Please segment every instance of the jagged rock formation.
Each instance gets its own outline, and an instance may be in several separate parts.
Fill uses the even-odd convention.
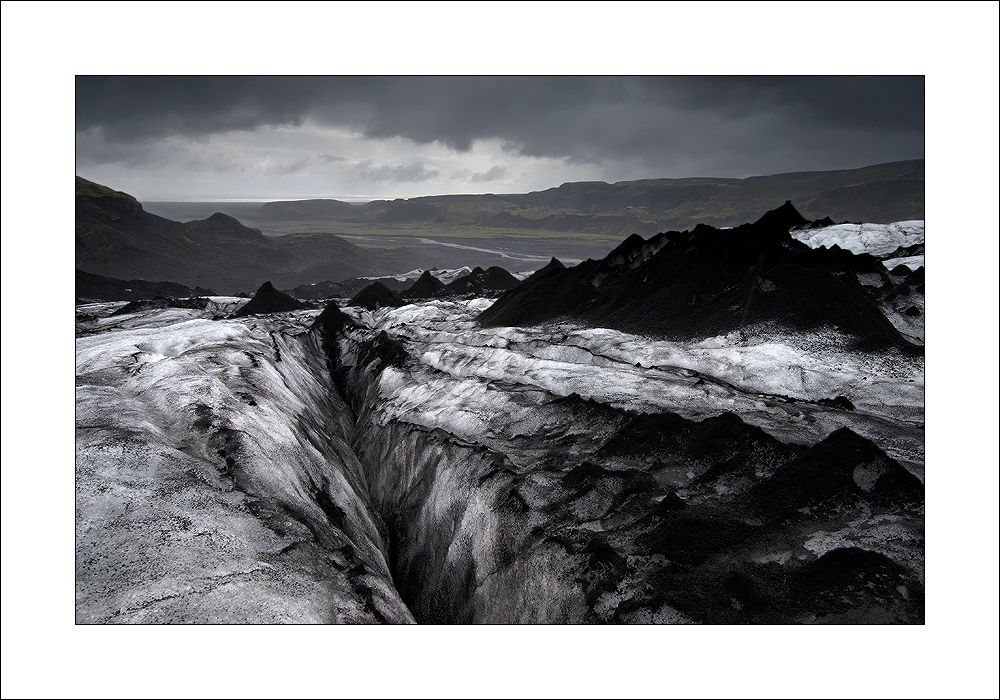
[[[296,287],[288,292],[296,298],[314,300],[337,298],[354,298],[376,282],[398,296],[404,291],[412,287],[424,271],[414,271],[394,276],[353,278],[339,282],[324,281]],[[498,266],[487,271],[486,285],[460,283],[460,288],[453,289],[452,285],[462,279],[470,277],[471,271],[467,267],[454,270],[435,270],[430,274],[448,287],[448,293],[475,294],[477,289],[483,289],[483,295],[495,294],[497,290],[505,289],[517,284],[517,279]],[[431,281],[430,286],[431,292],[441,292]]]
[[[311,306],[275,289],[270,281],[263,283],[249,302],[237,310],[233,315],[237,317],[255,314],[267,314],[311,308]]]
[[[449,291],[445,285],[432,274],[430,270],[426,270],[410,287],[403,291],[400,295],[403,299],[426,299],[442,297],[449,295]]]
[[[456,295],[491,296],[517,285],[519,280],[501,267],[492,266],[485,270],[479,267],[459,276],[446,284],[429,270],[423,271],[417,280],[407,286],[393,278],[386,278],[376,281],[354,296],[350,302],[350,306],[360,306],[373,310],[380,307],[391,306],[399,306],[410,301],[447,297]],[[453,275],[458,271],[446,270],[445,275]],[[397,294],[394,287],[398,287],[402,290]]]
[[[474,268],[468,275],[461,277],[446,285],[451,294],[470,294],[478,296],[488,296],[514,287],[520,282],[506,270],[498,266],[492,266],[485,270],[480,267]]]
[[[381,282],[376,281],[358,293],[349,301],[348,305],[362,307],[373,311],[385,307],[396,307],[401,306],[405,303],[401,297]]]
[[[888,321],[857,276],[869,274],[888,280],[883,264],[868,254],[857,255],[838,249],[810,248],[789,236],[789,230],[809,224],[789,202],[753,223],[724,231],[700,224],[692,231],[663,233],[646,240],[633,234],[601,261],[590,260],[569,269],[553,262],[504,294],[478,318],[486,326],[530,325],[563,318],[634,333],[679,340],[753,331],[773,326],[796,330],[831,327],[851,335],[861,347],[895,347],[911,353],[919,350]]]
[[[826,216],[821,219],[814,220],[808,224],[807,229],[815,229],[827,227],[835,225],[835,222],[828,216]]]

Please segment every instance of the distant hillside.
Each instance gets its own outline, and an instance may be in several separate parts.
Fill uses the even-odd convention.
[[[462,229],[537,232],[556,232],[623,237],[633,233],[648,235],[667,230],[686,230],[702,223],[725,228],[758,218],[777,202],[788,200],[807,217],[816,219],[828,216],[837,221],[884,223],[924,217],[924,160],[913,160],[849,170],[790,173],[741,179],[715,178],[653,179],[614,183],[594,182],[567,183],[544,191],[505,195],[447,195],[388,201],[380,200],[357,206],[334,200],[273,201],[245,214],[251,222],[280,229],[275,223],[312,221],[374,230],[415,228]]]
[[[124,280],[168,281],[191,287],[210,287],[222,293],[259,286],[262,281],[271,279],[285,288],[322,279],[341,279],[384,272],[382,266],[370,253],[336,236],[324,234],[286,236],[278,240],[266,238],[258,229],[246,227],[234,218],[218,212],[205,219],[181,223],[150,214],[132,196],[76,177],[76,268],[83,272]]]

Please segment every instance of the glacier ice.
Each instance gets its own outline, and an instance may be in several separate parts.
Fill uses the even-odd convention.
[[[878,257],[891,253],[901,247],[905,247],[924,242],[924,220],[908,220],[888,224],[866,223],[847,223],[812,229],[801,229],[790,231],[792,237],[814,248],[837,246],[856,254],[867,253]]]
[[[314,309],[235,320],[229,316],[244,300],[215,297],[209,310],[159,309],[112,317],[120,303],[77,308],[77,622],[647,622],[806,621],[818,610],[812,591],[826,558],[852,560],[851,548],[869,549],[894,580],[919,587],[922,577],[922,515],[912,496],[921,486],[902,467],[923,476],[923,359],[891,351],[858,353],[833,331],[774,336],[766,331],[676,343],[561,322],[530,328],[481,328],[474,320],[492,299],[434,300],[374,311],[350,307],[331,358]],[[837,502],[817,501],[789,486],[788,468],[817,469],[838,449],[855,455],[842,481],[823,485]],[[779,599],[746,591],[773,584],[771,566],[791,567],[794,596]],[[876,603],[867,598],[830,612],[830,621],[865,621]],[[889,614],[899,621],[915,621],[916,603],[903,601]],[[903,502],[884,495],[884,474],[905,485]],[[775,504],[765,486],[794,500]],[[825,399],[846,396],[855,410]]]

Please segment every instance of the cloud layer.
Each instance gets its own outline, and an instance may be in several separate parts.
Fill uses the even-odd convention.
[[[304,196],[351,193],[363,185],[376,194],[400,196],[451,191],[528,191],[576,179],[618,180],[651,177],[724,176],[737,177],[786,171],[844,168],[924,156],[924,81],[922,77],[253,77],[80,77],[76,82],[77,151],[79,172],[131,179],[150,188],[147,198],[199,198],[184,190],[196,181],[212,190],[202,196],[264,195],[299,192]],[[275,177],[288,178],[275,188]]]

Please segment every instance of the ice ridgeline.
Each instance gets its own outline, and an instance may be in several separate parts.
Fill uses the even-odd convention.
[[[374,312],[346,308],[347,318],[311,330],[316,310],[229,321],[191,310],[166,310],[112,318],[95,306],[77,329],[77,620],[96,622],[923,622],[923,486],[909,471],[922,472],[922,359],[850,354],[823,336],[755,346],[724,337],[692,344],[655,343],[611,331],[554,326],[531,329],[478,329],[472,319],[488,300],[438,301]],[[854,411],[826,399],[841,395],[853,401]]]

